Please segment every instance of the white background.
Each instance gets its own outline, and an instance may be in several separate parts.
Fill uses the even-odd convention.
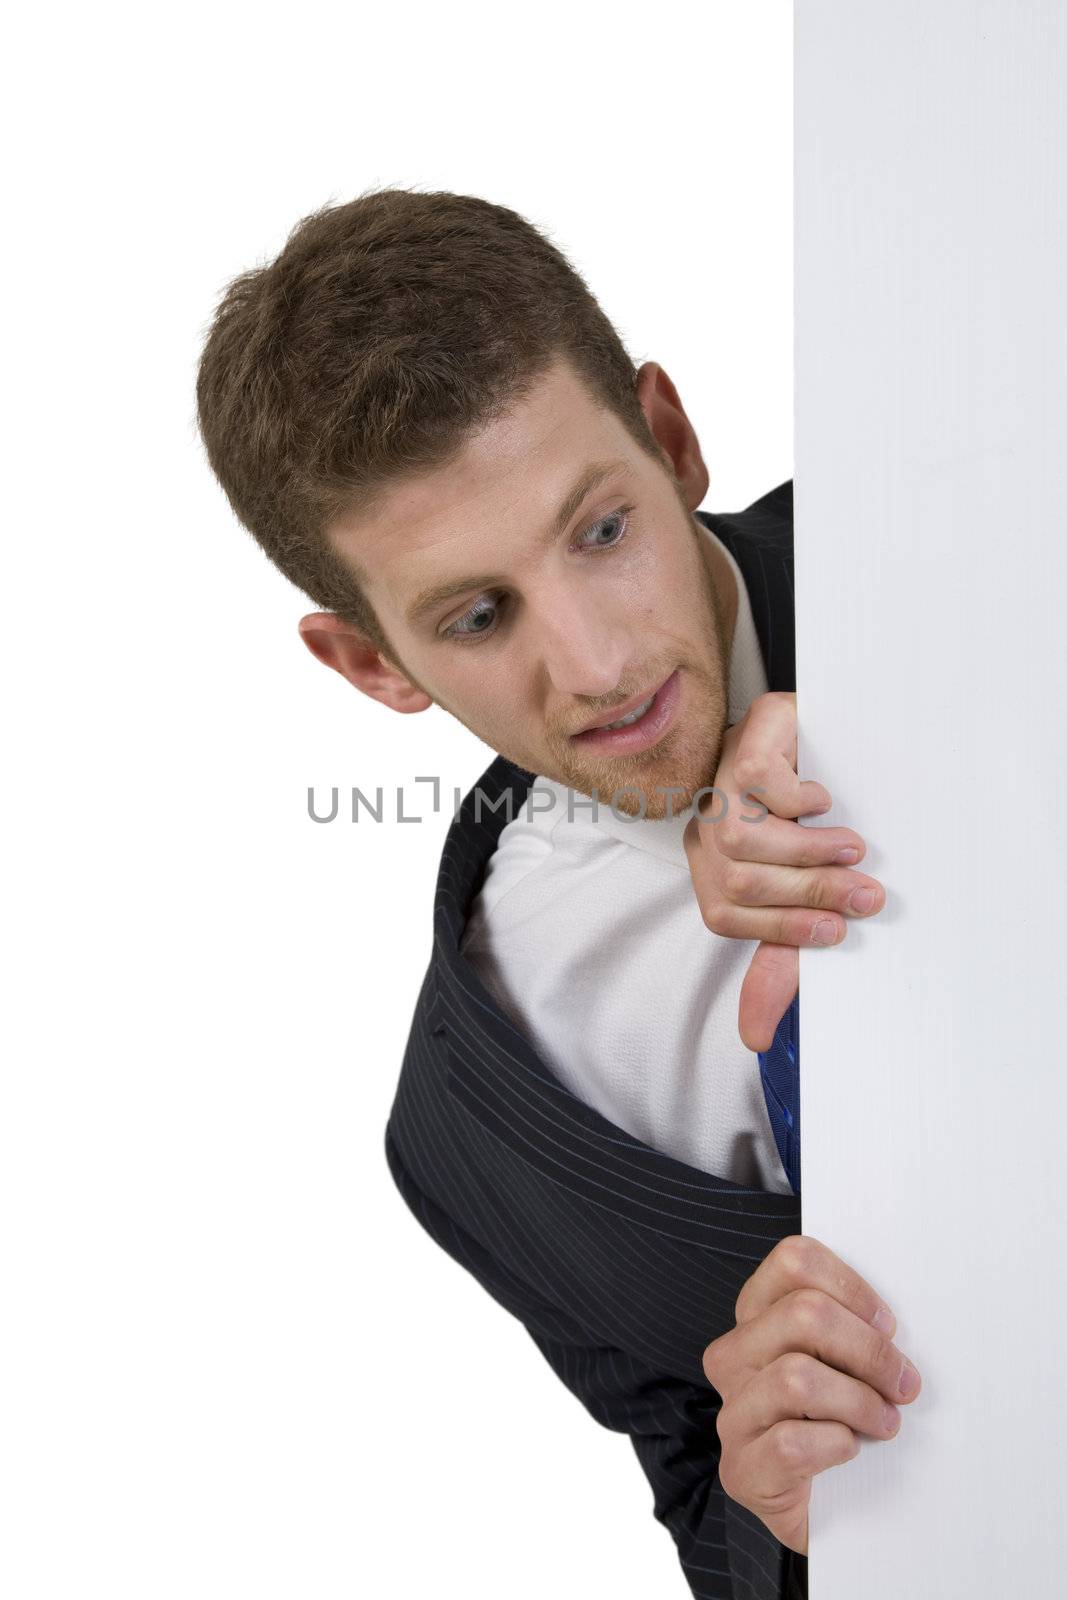
[[[83,7],[40,11],[7,31],[4,364],[6,380],[5,583],[9,1028],[0,1123],[3,1530],[0,1585],[7,1600],[334,1597],[682,1595],[686,1588],[629,1442],[596,1426],[549,1370],[527,1335],[422,1233],[391,1185],[381,1143],[415,996],[430,952],[433,885],[447,814],[414,826],[310,822],[307,786],[392,788],[426,772],[467,789],[493,755],[443,713],[395,717],[316,664],[297,638],[296,619],[310,608],[235,522],[203,458],[194,426],[194,366],[216,300],[231,276],[274,255],[299,217],[384,182],[474,192],[513,207],[547,230],[586,276],[636,358],[664,364],[696,425],[711,473],[710,510],[738,510],[792,474],[791,16],[785,0],[675,3],[629,10],[613,5],[355,7]]]

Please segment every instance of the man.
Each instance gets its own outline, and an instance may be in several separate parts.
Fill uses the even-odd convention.
[[[652,361],[635,369],[612,326],[561,253],[516,213],[473,197],[385,189],[305,218],[274,262],[232,283],[209,332],[198,377],[199,419],[209,458],[236,512],[282,569],[323,608],[300,620],[305,645],[360,690],[401,713],[441,705],[500,753],[466,800],[446,839],[438,885],[434,953],[419,999],[386,1140],[392,1174],[417,1218],[529,1331],[546,1358],[599,1422],[630,1434],[695,1596],[769,1599],[806,1592],[807,1509],[812,1475],[857,1454],[859,1436],[890,1439],[920,1380],[891,1339],[895,1320],[874,1291],[823,1245],[799,1234],[795,1095],[796,947],[841,942],[848,916],[878,912],[882,886],[854,869],[865,845],[852,829],[797,826],[831,802],[825,788],[796,776],[792,622],[792,494],[787,482],[737,516],[695,515],[709,485],[697,438],[670,377]]]

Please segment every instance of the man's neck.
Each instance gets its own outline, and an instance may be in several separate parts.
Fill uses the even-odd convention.
[[[718,597],[723,633],[723,651],[725,660],[729,662],[738,611],[739,602],[736,580],[729,561],[716,540],[709,536],[703,525],[698,523],[702,535],[700,547]]]

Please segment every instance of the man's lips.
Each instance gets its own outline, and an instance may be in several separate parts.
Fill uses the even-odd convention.
[[[679,711],[681,698],[680,669],[675,668],[661,686],[652,693],[650,706],[632,723],[620,728],[605,727],[603,713],[600,721],[572,735],[572,741],[580,748],[604,757],[614,757],[638,754],[660,741],[672,726]],[[644,697],[638,697],[612,710],[608,720],[614,722],[629,711],[638,711],[649,697],[647,690]]]
[[[599,728],[604,727],[623,718],[651,700],[659,691],[667,680],[665,679],[653,688],[646,689],[584,725],[572,737]]]

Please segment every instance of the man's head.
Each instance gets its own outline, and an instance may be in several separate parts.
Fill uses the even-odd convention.
[[[630,785],[645,797],[621,796],[618,808],[662,816],[667,802],[656,786],[676,785],[675,812],[711,777],[726,720],[726,657],[736,603],[731,572],[693,516],[709,482],[696,437],[667,373],[651,362],[636,371],[617,334],[565,258],[521,216],[475,197],[386,189],[304,219],[273,263],[234,280],[205,342],[198,380],[199,420],[208,455],[236,513],[288,577],[325,609],[301,619],[300,632],[313,653],[370,696],[402,712],[440,704],[488,744],[522,766],[604,799]],[[625,733],[581,736],[591,723],[622,716],[665,684],[650,712]]]

